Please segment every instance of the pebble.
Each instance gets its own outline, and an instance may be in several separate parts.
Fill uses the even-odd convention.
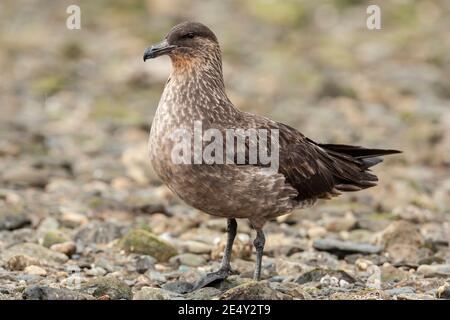
[[[75,243],[71,241],[68,241],[66,242],[54,244],[50,247],[51,250],[59,252],[64,254],[70,257],[71,256],[76,252],[77,248]]]
[[[86,271],[86,274],[90,276],[102,276],[106,274],[107,272],[106,270],[100,267],[94,267]]]
[[[58,265],[66,262],[69,258],[64,254],[53,251],[49,249],[34,243],[20,243],[9,248],[0,253],[0,259],[5,260],[9,260],[12,256],[23,255],[36,259],[41,263],[56,264]]]
[[[382,248],[381,246],[375,246],[377,245],[355,243],[333,239],[318,239],[313,242],[313,247],[318,250],[325,251],[338,255],[340,257],[350,254],[356,253],[367,254],[373,254],[381,252]]]
[[[166,241],[161,239],[157,236],[146,230],[140,229],[135,229],[123,237],[120,241],[119,245],[126,251],[130,253],[135,253],[153,256],[159,262],[164,262],[169,260],[169,259],[177,254],[177,249],[172,245]]]
[[[201,255],[197,255],[190,253],[185,253],[173,257],[168,261],[172,264],[184,265],[192,267],[197,267],[206,264],[206,260]]]
[[[450,284],[448,283],[447,283],[442,286],[439,287],[436,292],[436,296],[441,299],[450,299]]]
[[[47,271],[44,269],[38,266],[32,265],[25,267],[24,271],[26,274],[40,276],[45,276],[47,275]]]
[[[401,287],[389,289],[384,291],[386,293],[391,296],[396,296],[402,294],[408,294],[415,293],[415,289],[409,286],[405,286],[407,287]]]
[[[34,285],[36,286],[27,287],[23,293],[22,298],[25,300],[89,300],[94,299],[92,296],[67,289],[61,289],[44,286]]]
[[[26,255],[16,255],[9,258],[6,263],[6,268],[12,271],[21,271],[25,269],[27,267],[33,265],[38,265],[39,261],[36,259],[32,257],[30,257]]]
[[[145,255],[137,257],[136,262],[136,271],[139,273],[143,274],[148,270],[154,267],[155,263],[157,262],[156,259],[151,256]]]
[[[158,288],[146,287],[144,287],[134,294],[133,299],[134,300],[170,300],[183,297],[180,294],[162,289]]]
[[[75,228],[88,224],[89,221],[87,217],[83,214],[69,211],[64,211],[61,216],[60,219],[61,225],[68,228]]]
[[[349,283],[355,283],[356,279],[348,274],[347,272],[340,270],[333,270],[321,269],[317,268],[317,269],[312,270],[302,274],[295,280],[296,283],[303,284],[310,282],[320,282],[321,279],[326,276],[333,277],[339,280],[342,279]]]
[[[425,277],[430,276],[441,276],[446,277],[450,276],[450,265],[446,264],[438,264],[434,265],[420,265],[417,270],[417,273],[424,275]]]
[[[192,291],[193,287],[193,284],[188,282],[182,281],[175,281],[173,282],[169,282],[164,284],[161,288],[168,291],[175,292],[181,294],[187,293]]]
[[[132,292],[130,287],[123,281],[115,277],[111,276],[107,276],[105,277],[99,277],[91,279],[87,283],[82,285],[82,291],[98,298],[106,296],[113,300],[122,299],[128,300],[132,298]]]
[[[292,296],[281,292],[274,289],[270,286],[270,282],[264,281],[257,282],[255,281],[249,281],[249,282],[239,285],[228,290],[223,293],[219,298],[219,300],[293,300]]]
[[[21,212],[13,213],[4,212],[0,212],[0,231],[5,230],[10,230],[8,231],[19,229],[30,225],[31,221],[27,215]]]

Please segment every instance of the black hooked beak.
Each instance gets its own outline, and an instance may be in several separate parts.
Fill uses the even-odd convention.
[[[178,46],[174,45],[169,45],[166,39],[164,39],[164,40],[157,44],[153,45],[145,50],[143,57],[144,62],[148,59],[155,58],[162,55],[170,53],[170,52]]]

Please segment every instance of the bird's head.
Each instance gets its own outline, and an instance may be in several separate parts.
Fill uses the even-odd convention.
[[[155,58],[162,55],[169,55],[174,63],[188,64],[196,61],[200,63],[205,63],[204,59],[220,59],[220,50],[217,38],[211,30],[203,24],[196,22],[184,22],[175,26],[174,26],[164,39],[160,42],[151,46],[145,50],[143,58],[144,60]]]

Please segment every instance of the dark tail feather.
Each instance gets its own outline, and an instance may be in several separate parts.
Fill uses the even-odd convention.
[[[369,158],[361,159],[362,162],[364,166],[363,165],[363,169],[367,169],[380,163],[383,162],[383,159],[379,157],[375,157],[373,158]]]
[[[358,146],[354,146],[338,144],[317,144],[321,147],[325,149],[344,154],[351,156],[357,159],[374,158],[387,155],[400,153],[402,152],[397,150],[375,149],[370,149]],[[378,163],[382,161],[376,162]]]
[[[335,174],[335,180],[338,184],[335,186],[338,191],[356,191],[375,186],[378,179],[375,175],[371,174],[369,168],[383,161],[382,156],[393,154],[401,153],[401,151],[396,150],[370,149],[357,146],[353,146],[337,144],[317,144],[324,149],[339,162],[340,171]]]

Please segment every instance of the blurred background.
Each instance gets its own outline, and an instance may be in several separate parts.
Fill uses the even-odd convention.
[[[185,206],[170,194],[154,175],[147,159],[147,142],[150,123],[171,68],[167,56],[143,63],[142,56],[145,48],[163,38],[173,25],[186,20],[198,21],[208,25],[217,35],[222,48],[225,80],[230,99],[242,110],[260,114],[291,125],[318,142],[342,143],[403,150],[403,155],[389,157],[374,169],[381,181],[378,187],[342,197],[280,219],[269,228],[275,229],[284,224],[292,227],[296,236],[308,241],[327,236],[354,241],[371,241],[373,235],[397,220],[406,220],[418,227],[422,237],[449,244],[450,190],[450,2],[446,0],[419,1],[405,0],[381,1],[344,0],[330,1],[296,0],[254,0],[200,1],[175,0],[85,1],[3,0],[0,4],[0,227],[0,251],[24,239],[42,243],[42,235],[39,231],[44,221],[53,221],[58,231],[75,241],[80,228],[106,221],[129,229],[137,225],[146,225],[155,233],[174,241],[193,228],[205,226],[215,230],[213,219]],[[81,30],[70,30],[66,27],[67,7],[73,3],[81,7]],[[368,30],[366,9],[369,4],[378,4],[381,9],[381,30]],[[353,221],[349,227],[335,227],[335,217]],[[119,232],[106,240],[90,239],[90,243],[109,243],[125,232]],[[448,261],[448,254],[439,253],[441,261]],[[79,222],[64,224],[71,217]],[[83,249],[77,246],[78,253],[83,258]]]

